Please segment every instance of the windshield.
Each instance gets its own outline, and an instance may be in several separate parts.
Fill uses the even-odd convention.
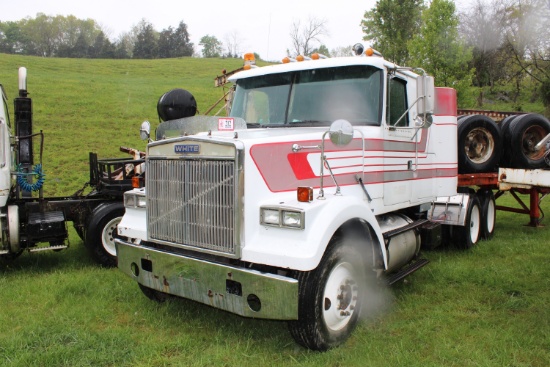
[[[214,116],[196,115],[193,116],[172,120],[162,122],[156,129],[156,140],[160,140],[169,138],[196,134],[200,132],[213,131],[218,131],[219,127],[220,119],[228,119],[220,116]],[[246,129],[246,125],[244,121],[238,117],[233,120],[233,129]]]
[[[382,70],[369,66],[358,65],[351,66],[305,70],[279,74],[264,75],[256,77],[237,80],[237,85],[230,116],[243,118],[249,125],[267,126],[271,127],[297,125],[328,125],[338,119],[345,119],[354,125],[379,125],[381,120]]]

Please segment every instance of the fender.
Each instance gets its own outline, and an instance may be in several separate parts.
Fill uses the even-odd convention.
[[[303,271],[309,271],[317,267],[331,239],[337,230],[345,223],[353,219],[358,219],[368,223],[374,231],[383,259],[385,268],[387,264],[387,256],[381,231],[375,216],[366,200],[359,200],[353,195],[346,196],[327,196],[327,200],[316,200],[311,203],[302,203],[294,202],[294,206],[288,203],[284,206],[292,206],[305,210],[305,229],[301,230],[285,228],[274,228],[260,225],[258,230],[251,234],[251,238],[247,240],[242,252],[242,260],[257,263]]]

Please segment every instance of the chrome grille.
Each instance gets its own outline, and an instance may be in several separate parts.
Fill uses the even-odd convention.
[[[176,246],[197,248],[207,252],[223,253],[234,257],[238,253],[235,237],[236,220],[235,209],[235,190],[236,186],[235,165],[234,160],[219,160],[149,159],[146,177],[148,235],[150,239],[168,243]]]

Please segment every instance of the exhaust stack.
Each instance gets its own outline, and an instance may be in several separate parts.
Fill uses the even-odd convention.
[[[33,132],[32,121],[32,100],[28,97],[27,86],[27,70],[24,66],[19,69],[19,97],[14,99],[15,132],[18,140],[16,154],[16,164],[19,164],[22,172],[28,173],[32,170],[33,160],[33,142],[31,136]],[[31,196],[30,192],[23,190],[22,195],[25,196]]]
[[[19,70],[19,96],[22,97],[27,97],[28,93],[27,92],[27,69],[24,67],[20,67]]]

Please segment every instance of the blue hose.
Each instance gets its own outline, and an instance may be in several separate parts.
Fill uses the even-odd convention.
[[[24,173],[20,163],[17,167],[16,181],[19,186],[25,191],[37,191],[41,189],[45,181],[45,175],[42,170],[42,165],[38,164],[34,166],[32,171],[28,173]],[[33,175],[37,177],[36,181],[32,183],[29,183],[26,177],[28,175]]]

